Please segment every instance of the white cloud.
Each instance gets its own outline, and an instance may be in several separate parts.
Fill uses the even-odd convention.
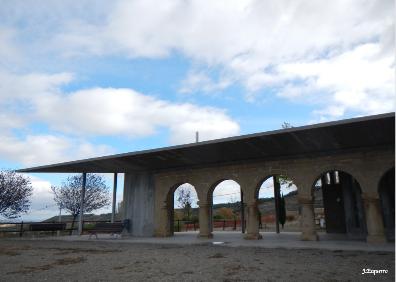
[[[12,67],[12,64],[14,64],[20,61],[20,58],[21,54],[16,45],[14,42],[14,38],[16,35],[16,31],[11,28],[1,27],[0,25],[0,57],[1,59],[0,66],[3,66]]]
[[[8,103],[11,101],[20,103],[25,102],[30,102],[39,96],[43,97],[46,94],[60,93],[60,87],[72,81],[73,75],[69,73],[46,74],[42,73],[32,73],[21,75],[12,73],[8,71],[0,71],[0,79],[1,83],[0,92],[0,103]]]
[[[180,86],[179,92],[184,94],[189,93],[198,92],[211,93],[215,93],[225,89],[230,86],[232,82],[230,78],[222,77],[219,81],[215,81],[207,74],[201,71],[199,72],[195,72],[191,71],[187,76],[181,83],[181,88]]]
[[[281,97],[291,96],[318,106],[316,113],[334,117],[339,117],[349,111],[366,114],[393,110],[388,105],[393,103],[395,93],[388,86],[394,82],[394,77],[390,78],[388,74],[394,67],[394,1],[346,0],[324,1],[298,0],[259,1],[249,0],[207,1],[196,0],[186,1],[159,1],[149,0],[93,2],[89,0],[71,4],[66,2],[46,3],[45,8],[30,1],[17,4],[4,4],[0,13],[1,22],[6,28],[12,26],[13,34],[0,37],[9,42],[16,37],[26,37],[30,44],[19,44],[27,53],[35,55],[57,54],[68,57],[92,55],[96,56],[119,55],[131,58],[159,58],[181,53],[193,62],[193,70],[188,72],[181,84],[181,93],[200,92],[209,93],[223,90],[234,83],[240,83],[245,87],[247,100],[258,99],[271,88],[276,87]],[[130,135],[148,134],[157,128],[138,123],[136,132]],[[58,99],[71,104],[75,100],[82,99],[83,92],[74,92],[69,99]],[[127,115],[119,114],[117,118],[123,124]],[[214,79],[211,72],[218,69],[219,77]],[[105,129],[89,127],[98,131],[110,131],[106,125]],[[92,89],[89,91],[108,92],[114,90]],[[12,49],[8,48],[0,56],[4,57]],[[50,98],[47,104],[60,102]],[[122,126],[111,131],[118,132],[123,130]],[[22,27],[19,23],[22,19],[27,24]],[[136,99],[137,95],[131,94],[126,96]],[[101,97],[99,104],[107,98]],[[297,83],[292,78],[302,80]],[[111,104],[105,109],[113,109]],[[386,74],[383,77],[375,73]]]
[[[96,88],[69,93],[65,95],[56,95],[36,101],[38,114],[41,120],[48,122],[53,128],[66,132],[73,133],[99,135],[123,135],[133,137],[143,137],[153,135],[160,128],[169,128],[171,136],[171,142],[178,144],[194,141],[195,131],[200,131],[202,138],[206,140],[239,134],[239,125],[228,117],[225,112],[219,109],[208,107],[201,107],[185,103],[181,104],[173,103],[142,94],[130,89]],[[68,113],[73,109],[72,115]]]
[[[34,122],[35,102],[42,99],[44,104],[46,97],[60,92],[60,87],[68,83],[72,80],[72,74],[68,73],[50,74],[33,73],[22,75],[16,74],[0,69],[0,107],[3,109],[0,113],[0,129],[15,128],[21,128],[33,120]]]
[[[3,159],[20,163],[27,166],[40,165],[65,161],[68,161],[101,155],[106,155],[114,152],[112,148],[106,145],[94,145],[84,141],[63,136],[45,135],[27,135],[19,138],[13,135],[9,135],[3,134],[0,140],[0,155]]]
[[[223,203],[230,203],[238,201],[240,201],[241,194],[240,193],[240,185],[236,182],[232,180],[224,180],[216,186],[213,192],[213,202],[214,204]]]
[[[222,65],[246,74],[260,72],[269,66],[292,60],[317,57],[331,48],[335,50],[344,50],[361,43],[380,38],[384,46],[392,47],[393,43],[389,36],[392,32],[394,23],[393,14],[394,1],[340,0],[324,2],[301,0],[256,1],[252,0],[204,1],[199,0],[185,1],[163,1],[145,0],[101,2],[87,0],[71,5],[66,2],[59,2],[42,5],[34,5],[30,0],[23,3],[3,5],[2,22],[7,25],[15,26],[21,18],[28,23],[21,32],[39,34],[38,40],[53,48],[61,52],[84,54],[89,53],[99,55],[116,53],[130,56],[155,58],[169,55],[174,51],[179,51],[199,62]]]
[[[48,181],[32,175],[25,175],[30,178],[33,189],[31,199],[30,197],[31,202],[29,210],[27,214],[22,214],[19,220],[30,221],[37,221],[46,219],[51,217],[57,215],[59,211],[53,198],[53,194],[51,188],[51,183]]]
[[[169,130],[170,142],[176,144],[194,142],[195,131],[199,131],[201,140],[205,140],[235,135],[239,133],[239,125],[233,120],[221,109],[210,107],[203,107],[185,103],[174,103],[139,93],[131,89],[95,88],[66,93],[62,91],[62,87],[71,81],[73,77],[70,73],[51,74],[34,73],[25,75],[10,74],[3,71],[0,75],[2,83],[0,87],[0,103],[5,109],[1,115],[5,117],[0,124],[3,136],[0,140],[0,155],[7,159],[27,165],[42,164],[100,155],[107,154],[113,151],[109,146],[95,145],[83,139],[92,136],[125,136],[133,138],[149,136],[164,128]],[[37,134],[26,128],[30,123],[39,122],[60,133],[42,134]],[[6,129],[20,129],[25,137],[17,136]]]
[[[174,103],[139,93],[131,89],[95,88],[66,93],[60,88],[72,80],[73,76],[69,73],[51,74],[53,75],[41,74],[16,75],[3,72],[0,77],[3,83],[0,89],[0,104],[6,105],[7,116],[18,113],[20,124],[34,121],[43,122],[53,129],[72,135],[83,136],[108,136],[113,135],[135,137],[145,137],[155,134],[158,129],[165,128],[169,130],[171,143],[178,144],[194,141],[195,131],[199,131],[203,140],[212,139],[239,134],[239,125],[234,121],[221,109],[210,107],[203,107],[185,103]],[[64,146],[57,137],[54,143],[60,146]],[[9,125],[17,126],[16,121]],[[8,123],[2,123],[4,127]]]
[[[326,112],[341,116],[347,111],[355,111],[366,114],[392,110],[388,105],[394,98],[394,89],[389,90],[389,84],[393,84],[394,77],[389,78],[389,70],[394,70],[394,26],[394,1],[345,0],[321,2],[307,0],[291,1],[209,1],[136,1],[117,1],[103,22],[97,23],[92,18],[64,22],[64,29],[51,39],[52,44],[67,54],[91,54],[95,55],[120,54],[133,58],[138,57],[158,58],[168,56],[174,51],[180,52],[197,63],[196,70],[189,72],[181,85],[180,92],[215,92],[225,89],[233,83],[241,83],[247,90],[246,96],[248,100],[260,99],[259,91],[285,83],[286,75],[308,80],[314,77],[314,85],[298,84],[288,80],[287,86],[279,89],[280,96],[310,97],[312,88],[330,93],[332,98],[309,100],[313,102],[323,100],[330,104],[325,108],[319,108],[317,112]],[[220,78],[215,82],[207,71],[209,65],[220,69]],[[337,106],[344,109],[334,111]],[[387,74],[382,77],[376,73]]]
[[[299,98],[302,99],[306,98],[323,107],[315,113],[322,117],[338,118],[344,115],[345,111],[359,112],[365,114],[374,114],[384,112],[395,111],[394,68],[394,60],[393,56],[382,56],[379,44],[370,43],[372,44],[362,44],[351,50],[328,59],[320,59],[309,62],[282,64],[277,69],[278,75],[284,78],[284,81],[299,80],[300,86],[281,87],[280,95],[293,99]]]

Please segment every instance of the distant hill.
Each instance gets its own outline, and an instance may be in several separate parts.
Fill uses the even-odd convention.
[[[284,195],[287,212],[299,212],[298,193],[296,190]],[[269,198],[264,198],[258,199],[258,207],[262,215],[263,214],[269,214],[274,213],[275,207],[274,200],[273,196]],[[111,213],[97,215],[93,214],[84,214],[84,221],[111,221]],[[322,194],[320,189],[315,189],[314,194],[315,200],[314,205],[315,208],[319,208],[323,207]],[[235,209],[240,206],[240,202],[236,202],[232,203],[222,203],[213,205],[213,211],[224,207],[228,208]],[[43,221],[44,222],[58,222],[60,217],[54,216]],[[72,221],[72,215],[62,215],[62,221]],[[198,208],[192,208],[192,215],[198,217]],[[120,214],[116,214],[115,220],[122,220],[121,216]],[[174,210],[182,212],[182,209],[176,209]]]
[[[299,208],[300,206],[298,202],[298,193],[297,191],[293,191],[283,196],[285,199],[285,206],[288,212],[294,212],[298,213],[299,212]],[[273,197],[269,198],[265,198],[259,199],[258,209],[259,207],[259,209],[262,214],[267,214],[275,211],[275,202]],[[322,193],[320,189],[315,189],[314,192],[314,208],[322,208],[323,206]]]
[[[102,214],[98,215],[92,214],[84,214],[84,221],[110,221],[111,219],[111,213],[106,213],[108,214]],[[72,221],[73,219],[74,218],[70,215],[62,215],[61,220],[63,222],[68,221]],[[47,219],[42,222],[58,222],[59,220],[59,216],[54,216],[52,217]],[[118,214],[115,215],[115,220],[122,220],[120,215]],[[75,219],[78,220],[78,217]]]

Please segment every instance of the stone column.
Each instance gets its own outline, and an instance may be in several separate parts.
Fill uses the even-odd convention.
[[[258,200],[253,200],[255,201],[248,202],[247,205],[248,216],[247,221],[247,232],[245,236],[244,235],[244,239],[253,240],[262,239],[262,237],[259,232],[258,212],[257,201]]]
[[[157,237],[167,237],[171,236],[170,228],[169,224],[170,218],[169,220],[169,215],[168,206],[166,202],[160,207],[160,214],[159,218],[158,227],[156,230],[155,235]]]
[[[313,203],[313,197],[311,196],[306,195],[302,196],[298,196],[298,200],[301,210],[301,230],[302,228],[301,240],[305,240],[314,241],[318,240],[318,237],[315,228],[314,214]]]
[[[365,193],[361,195],[363,200],[365,210],[367,230],[368,234],[366,240],[369,243],[385,243],[386,239],[384,229],[383,220],[381,212],[381,205],[380,200],[378,195],[374,194],[369,194]]]
[[[205,238],[212,238],[213,236],[209,226],[210,218],[209,220],[210,214],[210,205],[206,202],[198,201],[199,209],[199,233],[198,237]]]

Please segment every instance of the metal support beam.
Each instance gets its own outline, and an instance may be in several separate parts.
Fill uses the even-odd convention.
[[[280,233],[279,226],[279,216],[280,198],[280,185],[279,180],[277,176],[273,176],[274,195],[275,203],[275,211],[276,229],[276,233]]]
[[[80,204],[80,212],[78,230],[78,234],[81,235],[82,235],[83,227],[83,220],[84,208],[84,204],[86,185],[86,174],[85,171],[82,175],[83,179],[82,180],[82,186]]]
[[[113,190],[113,194],[112,209],[111,222],[114,223],[115,219],[116,202],[117,185],[117,173],[114,173],[114,177]]]

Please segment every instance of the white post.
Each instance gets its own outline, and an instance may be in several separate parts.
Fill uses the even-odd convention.
[[[199,131],[196,131],[196,143],[200,142],[199,141]]]
[[[83,176],[82,185],[81,195],[80,206],[80,212],[78,230],[78,234],[81,235],[82,235],[83,227],[83,222],[84,206],[84,202],[86,186],[86,174],[85,172],[81,175]]]
[[[113,190],[113,194],[112,209],[111,222],[114,223],[115,219],[116,200],[117,184],[117,173],[114,173],[114,179]]]

